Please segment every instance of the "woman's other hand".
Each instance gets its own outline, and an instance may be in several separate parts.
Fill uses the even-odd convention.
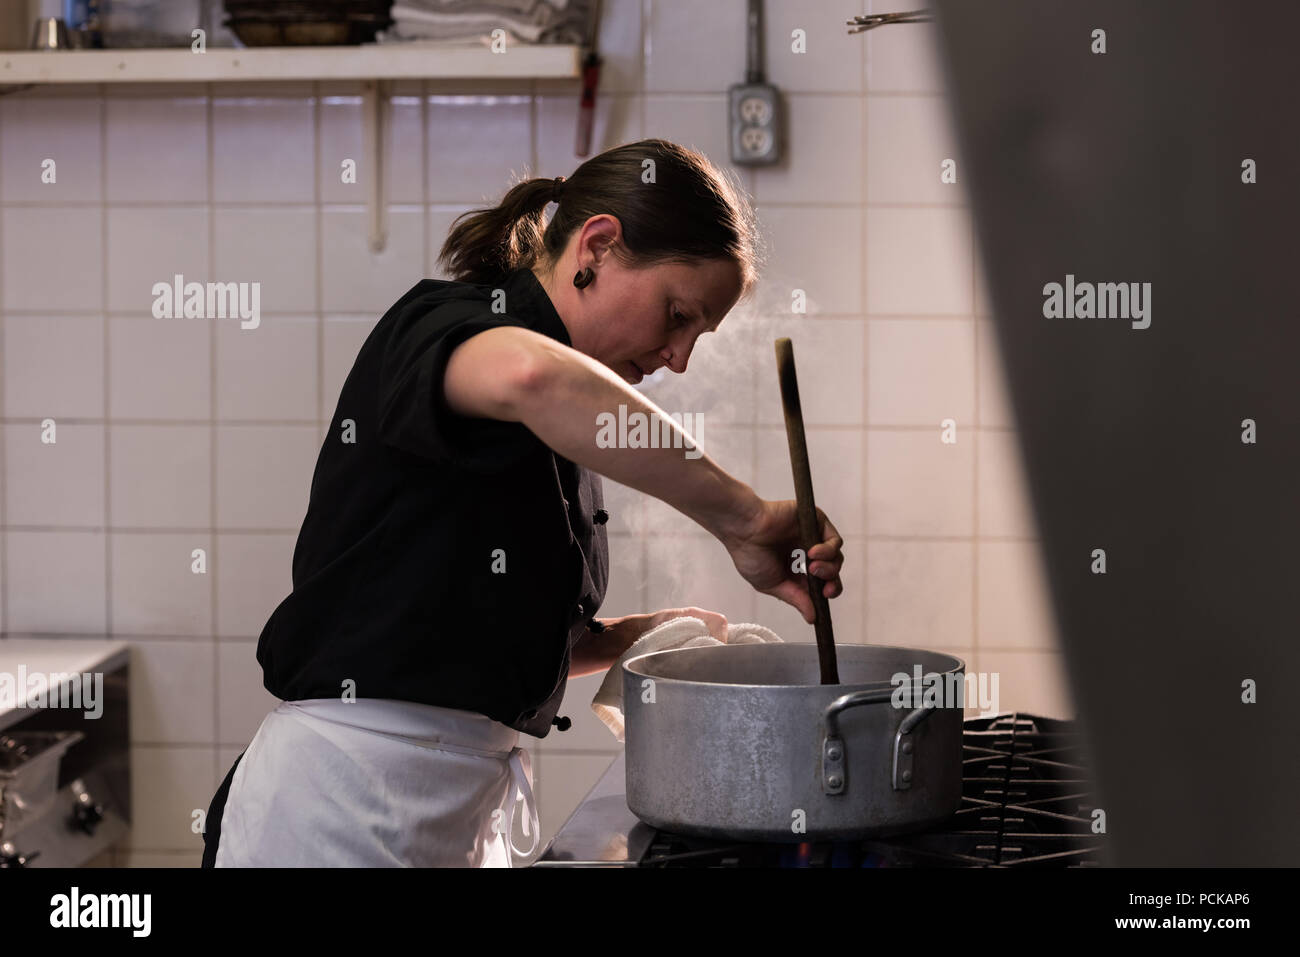
[[[571,654],[570,677],[579,677],[606,670],[637,640],[650,630],[668,621],[681,617],[693,617],[703,621],[711,636],[726,643],[729,624],[722,614],[694,607],[661,610],[655,613],[635,614],[617,618],[597,619],[604,627],[603,631],[587,633],[573,648]]]

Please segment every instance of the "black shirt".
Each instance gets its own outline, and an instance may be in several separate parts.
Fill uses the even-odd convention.
[[[567,331],[532,270],[519,268],[494,285],[422,280],[386,313],[367,338],[344,385],[315,469],[307,512],[292,559],[293,592],[272,612],[256,648],[267,690],[281,699],[338,698],[351,689],[357,697],[400,699],[477,712],[540,738],[548,733],[563,696],[571,649],[604,599],[609,569],[600,477],[555,453],[521,423],[461,416],[448,408],[441,384],[452,349],[478,332],[502,326],[523,326],[571,346]]]

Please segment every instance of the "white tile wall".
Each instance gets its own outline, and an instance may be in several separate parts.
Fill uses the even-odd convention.
[[[866,494],[867,523],[873,534],[909,537],[971,537],[974,533],[974,431],[957,424],[956,443],[947,444],[942,441],[940,425],[936,425],[922,430],[870,430],[867,440]]]
[[[784,91],[859,94],[863,88],[863,62],[865,47],[860,37],[849,35],[843,22],[859,10],[848,11],[853,4],[808,3],[804,0],[768,0],[763,4],[766,27],[766,72],[768,81]],[[796,45],[795,30],[801,32]],[[742,76],[728,82],[741,82]]]
[[[832,429],[805,424],[806,440],[817,505],[826,513],[842,536],[859,535],[865,533],[863,453],[864,432],[859,429]],[[757,432],[758,457],[755,490],[765,498],[778,500],[795,498],[787,435],[783,427],[760,428]]]
[[[259,283],[260,313],[299,313],[317,308],[317,267],[316,232],[317,210],[310,206],[231,206],[215,208],[213,214],[214,272],[225,281]]]
[[[29,202],[64,201],[99,202],[102,197],[101,103],[97,100],[73,98],[13,99],[0,100],[0,122],[26,131],[23,137],[8,137],[0,150],[0,187],[6,202],[25,201]]]
[[[212,680],[213,642],[209,639],[195,640],[137,640],[132,643],[130,661],[130,726],[133,745],[187,744],[212,741],[214,734],[214,688]]]
[[[756,295],[756,304],[762,314],[792,315],[797,291],[806,297],[806,314],[858,315],[863,311],[862,282],[864,267],[862,236],[863,208],[858,205],[811,206],[758,206],[758,216],[770,259]]]
[[[354,158],[363,184],[360,88],[354,83],[81,89],[0,98],[0,629],[133,635],[133,753],[137,828],[110,859],[119,865],[194,866],[202,849],[191,823],[275,701],[262,687],[254,648],[267,617],[290,589],[290,561],[323,435],[357,351],[380,315],[422,277],[440,277],[435,260],[451,220],[526,175],[570,175],[577,93],[571,83],[402,83],[390,104],[385,197],[388,248],[369,250],[364,186],[340,182],[341,162]],[[959,159],[949,130],[932,24],[847,34],[841,25],[863,6],[823,11],[800,0],[768,0],[767,77],[785,94],[788,161],[770,170],[729,166],[725,89],[744,78],[743,0],[612,0],[600,35],[604,65],[595,124],[595,150],[651,135],[695,145],[754,196],[767,255],[760,287],[692,356],[688,376],[643,387],[667,411],[703,412],[706,448],[730,470],[769,497],[792,496],[772,339],[795,341],[818,500],[846,538],[845,593],[832,602],[841,641],[923,645],[1001,673],[1001,706],[1067,716],[1070,713],[991,317],[975,253]],[[697,604],[810,641],[812,630],[789,605],[755,593],[736,574],[723,549],[665,504],[608,481],[613,581],[602,613],[610,616]],[[619,746],[589,711],[601,675],[572,680],[563,708],[573,730],[532,740],[544,836],[547,840],[610,761]],[[188,279],[260,282],[262,326],[153,318],[151,286],[180,272]],[[58,445],[39,443],[42,419],[58,422]],[[956,185],[939,182],[940,162],[959,160]],[[940,443],[940,420],[958,424],[957,445]],[[56,157],[55,183],[41,183],[41,161]],[[195,574],[192,552],[204,549],[207,570]]]
[[[644,88],[649,93],[705,92],[716,93],[744,79],[746,48],[745,29],[745,0],[713,0],[707,3],[699,3],[692,0],[650,0],[645,7],[644,32],[645,75]]]
[[[202,858],[202,833],[194,831],[195,811],[206,812],[219,782],[215,775],[214,749],[210,746],[180,745],[134,745],[131,750],[132,830],[121,849],[133,852],[184,852]]]
[[[204,98],[189,96],[155,99],[122,95],[106,98],[104,175],[108,202],[202,202],[209,198],[208,104]]]
[[[575,153],[576,132],[574,123],[575,105],[571,90],[564,90],[554,94],[537,96],[535,101],[536,119],[535,130],[537,155],[536,176],[568,175],[577,164]],[[604,85],[605,72],[602,68],[600,89],[602,94],[597,98],[592,131],[593,152],[599,152],[601,143],[637,140],[641,138],[643,99],[619,94],[609,95]],[[440,243],[444,234],[438,234]],[[437,169],[431,166],[431,174]]]
[[[56,632],[103,634],[107,628],[107,565],[104,534],[100,532],[70,531],[28,531],[10,528],[5,535],[6,554],[5,601],[6,629],[15,632]]]
[[[389,166],[384,184],[388,201],[395,203],[423,203],[425,175],[423,148],[423,99],[419,96],[398,96],[391,98],[391,111],[387,114],[385,130],[387,136],[385,156]],[[328,168],[330,180],[338,186],[354,186],[342,182],[341,161],[336,153],[332,166],[322,165],[322,177]],[[323,147],[322,158],[328,153]],[[324,178],[321,191],[324,197]],[[360,151],[352,153],[359,157]]]
[[[968,541],[933,541],[877,538],[867,542],[866,555],[858,559],[865,562],[866,628],[874,643],[929,648],[960,648],[973,650],[975,639],[973,624],[974,594],[974,544]]]
[[[330,316],[325,320],[323,328],[323,377],[319,417],[326,422],[331,421],[348,374],[356,357],[379,317],[373,316]]]
[[[317,417],[318,325],[314,316],[264,316],[256,329],[245,329],[235,322],[218,325],[216,332],[216,417],[220,420],[302,420],[314,423]]]
[[[0,219],[0,244],[4,257],[0,265],[0,310],[23,312],[73,311],[84,312],[102,311],[105,307],[103,288],[105,269],[102,224],[104,209],[98,206],[6,206]]]
[[[943,175],[945,161],[958,159],[948,123],[946,98],[936,95],[871,95],[866,98],[867,138],[866,197],[869,203],[962,204],[966,203],[960,164],[956,168],[956,183],[945,182]]]
[[[218,97],[212,102],[213,168],[213,199],[217,202],[311,203],[315,198],[313,162],[315,156],[314,117],[315,102],[313,98],[272,98],[252,97],[233,99]]]
[[[860,97],[795,94],[786,98],[787,160],[778,166],[760,167],[755,170],[755,195],[760,203],[861,203],[863,193],[863,156],[862,141],[863,111]],[[715,124],[725,130],[725,125],[715,119]]]
[[[532,122],[532,106],[529,97],[505,93],[498,95],[439,94],[430,97],[428,108],[428,199],[435,202],[465,202],[477,204],[498,196],[514,177],[530,174],[522,167],[531,164],[528,156]]]
[[[805,426],[860,427],[864,420],[864,387],[863,364],[865,328],[862,319],[845,317],[825,320],[806,316],[761,317],[753,322],[752,351],[744,371],[755,387],[755,414],[758,425],[785,425],[776,373],[775,339],[790,338],[794,353]]]
[[[369,247],[368,218],[364,207],[324,207],[322,216],[320,241],[322,245],[322,307],[327,312],[370,312],[379,317],[399,298],[424,276],[421,264],[425,259],[423,245],[423,215],[421,209],[408,207],[389,207],[387,214],[388,245],[381,253],[372,252]]]
[[[152,290],[156,283],[172,283],[176,274],[184,276],[186,282],[202,279],[208,272],[210,243],[209,222],[210,214],[208,208],[173,206],[126,207],[110,206],[107,210],[107,254],[108,310],[149,317],[156,297]]]
[[[874,426],[909,426],[933,428],[949,417],[964,428],[975,423],[975,332],[970,319],[893,319],[881,318],[868,321],[867,369],[869,425]]]
[[[932,22],[881,27],[858,34],[857,38],[865,43],[866,89],[873,93],[885,92],[912,93],[916,92],[943,93],[942,73],[935,52],[937,26]],[[899,9],[888,0],[867,0],[865,10],[855,10],[849,15],[895,12]]]
[[[217,650],[217,740],[223,744],[246,747],[267,714],[277,706],[278,700],[263,688],[261,668],[256,661],[256,641],[222,641]]]
[[[873,315],[971,315],[973,308],[973,272],[969,217],[964,208],[869,206],[866,213],[866,233],[867,311]]]
[[[292,590],[291,562],[296,541],[296,533],[274,534],[218,534],[215,570],[217,585],[217,637],[258,638],[273,610]]]
[[[182,318],[162,320],[154,319],[147,310],[135,310],[131,315],[111,317],[108,321],[108,404],[110,416],[115,419],[142,419],[207,420],[211,405],[211,335],[206,321]]]
[[[105,512],[104,427],[100,425],[56,424],[55,442],[43,441],[46,431],[38,422],[27,424],[10,424],[3,428],[6,475],[4,494],[7,521],[14,525],[63,527],[74,526],[103,526]]]
[[[3,317],[3,408],[6,416],[17,418],[74,417],[102,419],[105,411],[104,373],[105,329],[102,317],[95,315],[67,316],[53,315],[31,316],[10,314]]]
[[[311,480],[320,446],[320,436],[315,426],[275,426],[234,425],[217,427],[216,513],[218,522],[228,528],[271,529],[298,529],[306,513]]]
[[[114,425],[109,428],[110,456],[110,513],[113,526],[133,528],[202,527],[210,526],[212,494],[210,428],[196,425]]]
[[[110,535],[110,558],[113,575],[110,592],[112,601],[111,628],[117,634],[161,634],[195,636],[212,635],[210,584],[214,559],[211,537],[204,533],[133,533],[123,532]]]
[[[979,566],[978,587],[977,643],[981,650],[1016,651],[1032,649],[1050,652],[1055,647],[1046,583],[1035,542],[997,541],[981,541],[976,552]]]

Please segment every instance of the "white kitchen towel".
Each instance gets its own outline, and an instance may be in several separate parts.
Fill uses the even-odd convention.
[[[584,42],[591,13],[591,0],[396,0],[390,11],[394,24],[384,34],[384,40],[403,41],[430,41],[457,43],[472,39],[482,43],[491,43],[496,29],[506,30],[512,42],[535,44],[557,43],[580,44]]]
[[[611,731],[619,742],[624,742],[623,685],[623,663],[633,657],[658,651],[723,644],[710,634],[707,625],[697,617],[683,616],[668,621],[646,632],[623,653],[608,671],[591,705],[593,711]],[[728,644],[740,644],[782,642],[781,638],[768,628],[752,623],[728,624]]]

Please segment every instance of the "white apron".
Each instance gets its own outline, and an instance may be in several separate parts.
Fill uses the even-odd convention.
[[[533,856],[540,838],[528,752],[518,747],[519,732],[481,714],[411,702],[379,699],[314,699],[280,703],[264,720],[235,771],[222,817],[215,867],[517,866]],[[512,838],[517,803],[526,805],[521,830],[533,843],[527,851],[519,851]]]

